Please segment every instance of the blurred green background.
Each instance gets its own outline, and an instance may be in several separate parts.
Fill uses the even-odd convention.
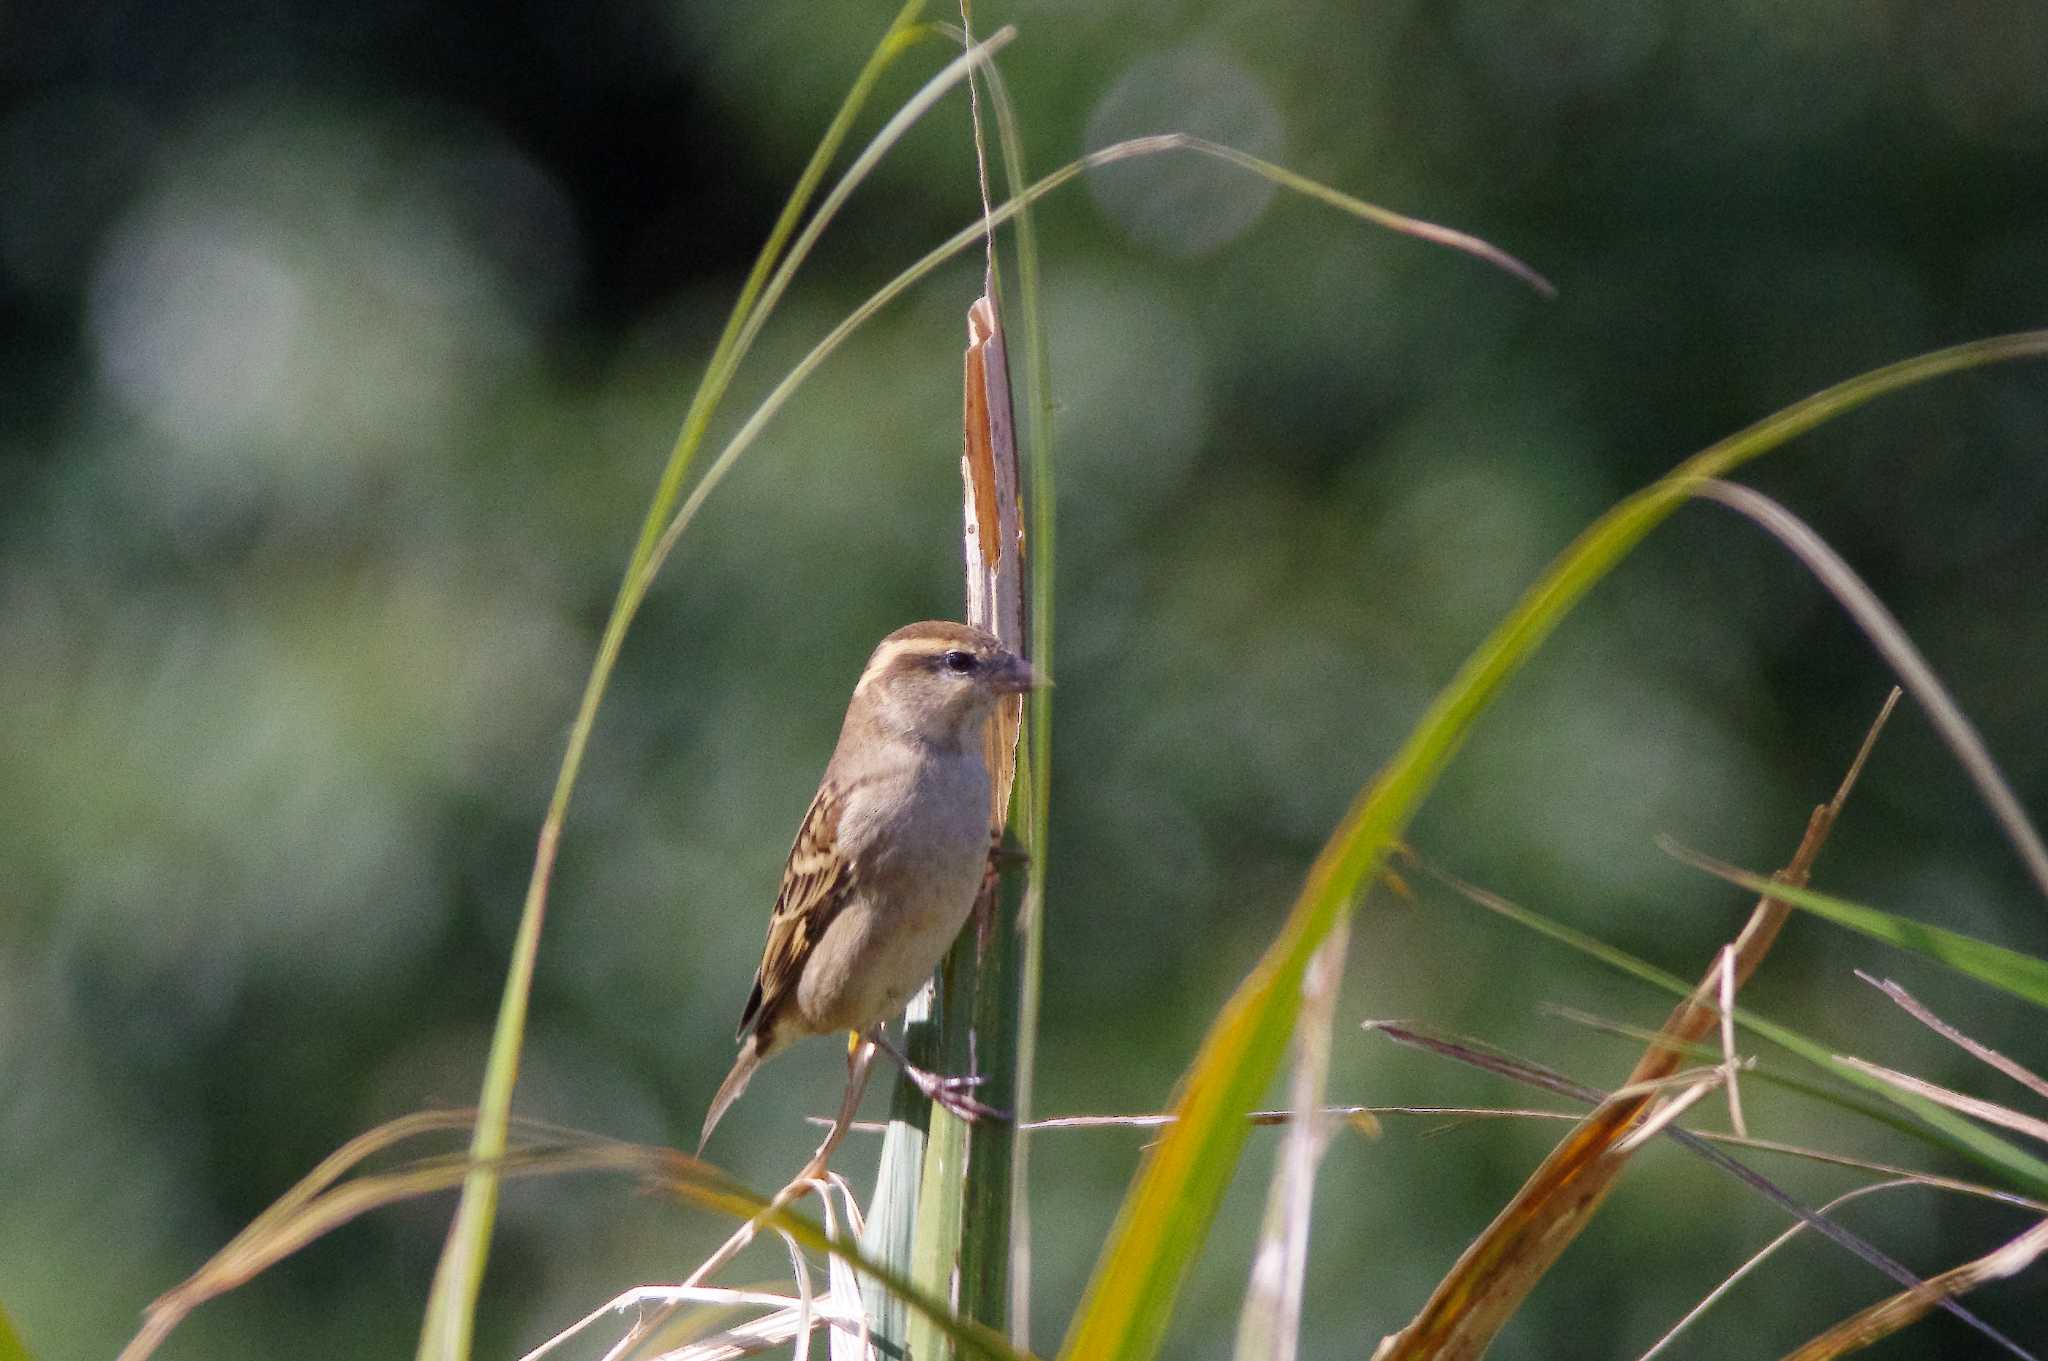
[[[738,282],[823,124],[894,9],[889,4],[20,2],[0,17],[0,1299],[43,1361],[112,1355],[141,1310],[345,1138],[404,1111],[474,1099],[532,845],[579,685],[651,487]],[[989,4],[976,23],[1022,27],[1003,61],[1038,173],[1121,135],[1184,128],[1236,143],[1372,200],[1486,235],[1560,285],[1550,304],[1474,261],[1380,233],[1191,157],[1106,169],[1041,211],[1059,462],[1056,763],[1041,1097],[1046,1113],[1156,1110],[1344,806],[1483,632],[1586,520],[1687,453],[1825,384],[1916,351],[2048,321],[2048,11],[2033,0],[1384,4]],[[783,857],[868,647],[902,621],[958,612],[959,347],[979,265],[967,259],[915,290],[827,365],[708,505],[631,635],[566,831],[517,1108],[612,1135],[687,1147],[724,1066]],[[1747,906],[1656,851],[1657,832],[1756,867],[1779,864],[1849,758],[1889,679],[1864,642],[1782,551],[1722,509],[1686,510],[1598,592],[1486,721],[1413,832],[1432,860],[1693,975]],[[1976,718],[2030,808],[2048,808],[2048,372],[2020,366],[1911,391],[1822,430],[1754,472],[1866,572]],[[1357,1021],[1399,1015],[1482,1036],[1611,1085],[1632,1051],[1544,1011],[1553,1002],[1647,1024],[1667,1005],[1418,881],[1415,901],[1376,895],[1353,938],[1331,1093],[1346,1102],[1532,1104],[1530,1094],[1361,1035]],[[1380,1142],[1340,1137],[1322,1178],[1303,1354],[1358,1357],[1401,1322],[1556,1135],[1554,1127],[1391,1120]],[[1782,1222],[1755,1197],[1672,1149],[1653,1150],[1513,1326],[1498,1356],[1631,1357]],[[1978,803],[1909,705],[1823,862],[1822,885],[2040,954],[2048,923]],[[632,1283],[677,1279],[724,1226],[619,1183],[584,1179],[510,1188],[486,1290],[479,1355],[512,1356]],[[451,1201],[373,1214],[189,1321],[164,1357],[407,1356]],[[965,100],[954,95],[854,200],[768,330],[721,431],[845,310],[977,211]],[[2048,1064],[2037,1018],[1874,945],[1801,919],[1756,982],[1755,1001],[1834,1044],[2006,1100],[2016,1093],[1922,1036],[1849,971],[1889,973],[2022,1062]],[[1036,1143],[1036,1344],[1055,1344],[1142,1145],[1138,1134],[1060,1133]],[[1770,1356],[1890,1288],[1836,1249],[1800,1243],[1710,1319],[1684,1356]],[[820,1042],[776,1063],[725,1122],[711,1153],[762,1187],[797,1165],[838,1093],[840,1053]],[[2017,1214],[1913,1189],[1864,1200],[1845,1218],[1916,1269],[1937,1271],[2018,1231]],[[1258,1134],[1169,1344],[1174,1356],[1226,1355],[1272,1148]],[[1898,1136],[1751,1084],[1760,1133],[1929,1167],[1942,1160]],[[1973,1301],[2022,1342],[2048,1348],[2038,1273]],[[1973,1356],[1981,1344],[1942,1318],[1877,1354]],[[1812,1202],[1853,1184],[1844,1173],[1758,1160]],[[932,43],[889,76],[877,110],[905,97],[947,54]],[[839,1165],[865,1177],[874,1146],[856,1139]]]

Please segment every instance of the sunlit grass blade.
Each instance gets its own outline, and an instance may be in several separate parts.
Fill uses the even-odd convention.
[[[946,95],[970,78],[976,66],[988,64],[994,54],[1017,36],[1014,27],[1004,27],[982,42],[970,46],[929,79],[896,110],[849,165],[791,245],[786,256],[761,290],[758,302],[738,331],[731,360],[720,374],[721,383],[747,351],[797,271],[845,203],[907,131]]]
[[[1246,152],[1193,137],[1185,138],[1185,148],[1229,162],[1251,171],[1284,188],[1319,201],[1397,233],[1433,243],[1478,258],[1517,277],[1545,297],[1555,297],[1556,289],[1545,277],[1519,259],[1474,235],[1382,208]]]
[[[371,1211],[458,1187],[474,1172],[474,1163],[464,1154],[452,1154],[418,1159],[392,1171],[362,1175],[330,1185],[296,1202],[287,1212],[260,1218],[191,1277],[153,1302],[146,1312],[145,1326],[120,1353],[120,1361],[143,1361],[194,1308],[240,1286],[327,1233]],[[664,1150],[647,1150],[586,1137],[565,1145],[509,1150],[492,1169],[497,1178],[561,1174],[582,1171],[642,1171],[653,1165],[656,1153],[681,1158]],[[709,1180],[688,1183],[710,1203],[729,1209],[729,1191],[712,1189]],[[390,1125],[364,1137],[388,1135]]]
[[[701,1274],[679,1283],[634,1286],[524,1353],[519,1361],[548,1361],[569,1344],[615,1322],[626,1322],[626,1329],[603,1354],[612,1361],[660,1356],[669,1361],[724,1361],[793,1344],[795,1361],[804,1361],[811,1349],[813,1328],[824,1328],[832,1361],[870,1361],[860,1276],[842,1254],[829,1257],[829,1287],[821,1297],[815,1290],[807,1256],[791,1233],[774,1229],[786,1252],[792,1279],[791,1291],[703,1285]],[[861,1220],[850,1186],[834,1173],[813,1183],[828,1240],[857,1236]],[[761,1311],[739,1320],[734,1314],[749,1309]],[[756,1226],[750,1223],[742,1230],[751,1236]]]
[[[1297,1356],[1317,1168],[1336,1126],[1323,1112],[1335,1010],[1348,940],[1348,926],[1338,923],[1304,977],[1304,997],[1295,1035],[1289,1123],[1270,1178],[1267,1204],[1236,1337],[1235,1361],[1292,1361]]]
[[[387,1170],[345,1177],[341,1174],[372,1153],[385,1151],[407,1139],[470,1122],[468,1114],[438,1112],[403,1118],[368,1132],[328,1159],[197,1272],[151,1305],[143,1328],[121,1353],[121,1361],[143,1361],[192,1309],[239,1286],[324,1235],[373,1210],[454,1189],[473,1173],[473,1163],[462,1152],[417,1158]],[[514,1121],[517,1133],[530,1141],[510,1148],[494,1170],[501,1177],[525,1178],[595,1172],[629,1176],[707,1210],[785,1234],[811,1251],[833,1255],[880,1286],[963,1351],[998,1361],[1026,1361],[998,1333],[957,1317],[942,1301],[913,1287],[903,1275],[867,1258],[846,1241],[741,1186],[714,1167],[667,1148],[635,1144],[535,1122]]]
[[[918,1288],[905,1274],[865,1255],[843,1235],[835,1238],[814,1222],[799,1217],[754,1192],[724,1180],[707,1187],[692,1180],[694,1162],[668,1149],[643,1149],[655,1161],[649,1178],[655,1185],[709,1209],[750,1220],[786,1236],[809,1251],[838,1259],[903,1304],[913,1316],[929,1324],[961,1352],[993,1361],[1033,1361],[1029,1354],[1012,1347],[998,1332],[957,1314],[944,1300]]]
[[[1758,1137],[1695,1129],[1694,1136],[1722,1146],[1780,1155],[1882,1177],[1903,1179],[2048,1214],[2048,1201],[2005,1189],[1833,1151]],[[1418,1027],[1387,1022],[1368,1022],[1366,1028],[1401,1043],[1410,1043],[1567,1098],[1589,1103],[1596,1094],[1562,1076],[1523,1061],[1488,1052],[1485,1047],[1437,1037]],[[1567,1111],[1500,1107],[1384,1106],[1335,1108],[1376,1114],[1449,1119],[1518,1119],[1551,1122],[1579,1122],[1583,1116]],[[1947,1147],[1892,1110],[1779,1076],[1776,1084],[1821,1099],[1897,1129],[1944,1153]]]
[[[1809,889],[1780,887],[1767,890],[1797,907],[1869,937],[1932,960],[2038,1006],[2048,1007],[2048,961],[1960,933]],[[1667,840],[1663,843],[1675,857],[1735,884],[1758,891],[1769,880],[1679,847]]]
[[[1360,796],[1315,861],[1280,935],[1219,1015],[1181,1084],[1174,1123],[1150,1153],[1128,1194],[1062,1351],[1068,1358],[1145,1358],[1156,1355],[1182,1279],[1199,1251],[1243,1145],[1246,1114],[1266,1091],[1278,1068],[1299,1000],[1301,973],[1362,882],[1376,870],[1479,716],[1582,596],[1708,479],[1717,478],[1825,421],[1887,393],[1955,371],[2048,353],[2048,332],[2030,332],[1958,346],[1877,369],[1810,397],[1705,450],[1601,517],[1564,552],[1440,694],[1403,746]]]
[[[31,1361],[30,1355],[4,1307],[0,1307],[0,1361]]]

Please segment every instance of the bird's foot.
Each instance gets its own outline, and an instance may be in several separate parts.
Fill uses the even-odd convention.
[[[981,1075],[943,1076],[905,1063],[903,1070],[906,1077],[927,1098],[968,1123],[979,1121],[1005,1122],[1011,1118],[1010,1113],[984,1103],[973,1096],[971,1091],[987,1080]]]
[[[983,1075],[946,1076],[933,1073],[917,1066],[889,1039],[879,1026],[863,1034],[893,1059],[907,1079],[927,1098],[964,1121],[971,1123],[978,1121],[1006,1122],[1012,1118],[1010,1113],[980,1101],[971,1095],[971,1090],[986,1081]]]

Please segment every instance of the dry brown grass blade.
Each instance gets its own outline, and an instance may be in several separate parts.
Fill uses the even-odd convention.
[[[875,1040],[860,1036],[848,1056],[848,1076],[837,1115],[831,1120],[820,1122],[828,1129],[823,1141],[803,1168],[751,1217],[747,1217],[710,1256],[698,1264],[677,1288],[684,1293],[699,1288],[753,1242],[764,1225],[813,1190],[819,1190],[823,1201],[830,1159],[854,1124],[854,1117],[866,1089],[877,1047]],[[666,1325],[681,1306],[671,1301],[651,1299],[628,1338],[629,1342],[651,1335]],[[612,1352],[624,1356],[623,1343]]]
[[[1871,1243],[1805,1206],[1758,1172],[1711,1146],[1717,1143],[1763,1147],[1762,1143],[1729,1135],[1712,1136],[1680,1128],[1668,1128],[1666,1136],[1697,1157],[1727,1173],[1771,1203],[1910,1291],[1927,1289],[1915,1274]],[[1540,1065],[1497,1051],[1388,1022],[1371,1022],[1366,1026],[1401,1044],[1419,1047],[1592,1106],[1631,1094],[1626,1090],[1606,1095]],[[2033,1355],[1953,1299],[1931,1291],[1928,1298],[2020,1361],[2038,1361]],[[1780,1145],[1774,1150],[1936,1184],[1921,1174]],[[1658,1086],[1683,1093],[1703,1093],[1700,1078],[1718,1080],[1718,1068],[1661,1079]],[[1953,1189],[2035,1209],[2034,1203],[1986,1187],[1954,1182]],[[1652,1118],[1668,1125],[1672,1107],[1667,1103]],[[1646,1120],[1618,1148],[1637,1143],[1637,1133],[1651,1122]]]
[[[1824,1361],[1863,1349],[1921,1319],[1945,1299],[1952,1299],[1989,1282],[2012,1277],[2034,1263],[2048,1248],[2048,1220],[2043,1221],[1988,1255],[1930,1278],[1921,1290],[1901,1292],[1838,1323],[1787,1355],[1783,1361]]]
[[[1715,993],[1725,977],[1731,991],[1747,981],[1771,947],[1792,909],[1777,899],[1761,897],[1733,945],[1732,963],[1719,953],[1692,996],[1678,1005],[1625,1081],[1623,1092],[1601,1104],[1555,1148],[1493,1221],[1467,1249],[1408,1326],[1383,1340],[1374,1361],[1476,1361],[1545,1273],[1590,1220],[1628,1162],[1617,1148],[1666,1095],[1662,1085],[1679,1071],[1688,1049],[1716,1030],[1720,1016]],[[1886,702],[1831,801],[1814,809],[1796,852],[1776,880],[1803,887],[1898,696],[1896,689]]]
[[[120,1354],[119,1361],[144,1361],[192,1310],[240,1286],[327,1233],[374,1209],[457,1188],[475,1165],[465,1151],[422,1158],[393,1170],[341,1180],[343,1175],[366,1158],[422,1134],[468,1129],[475,1112],[428,1112],[402,1118],[358,1136],[319,1165],[186,1280],[154,1301],[145,1312],[145,1323]],[[731,1200],[716,1172],[679,1153],[554,1130],[543,1131],[555,1142],[509,1151],[496,1170],[507,1177],[605,1171],[655,1175],[682,1193],[724,1204]]]
[[[1576,1113],[1469,1107],[1371,1107],[1359,1105],[1332,1105],[1319,1108],[1318,1115],[1341,1124],[1366,1137],[1377,1137],[1381,1130],[1376,1117],[1380,1113],[1517,1117],[1524,1116],[1578,1120]],[[1159,1129],[1176,1122],[1177,1117],[1169,1112],[1114,1115],[1113,1114],[1052,1117],[1022,1123],[1015,1127],[1033,1132],[1109,1129]],[[1248,1113],[1247,1123],[1254,1126],[1287,1126],[1295,1118],[1290,1110],[1263,1110]],[[885,1134],[889,1125],[880,1121],[852,1121],[847,1132],[866,1134]],[[807,1116],[806,1123],[827,1128],[833,1122],[822,1116]]]
[[[1754,1254],[1690,1309],[1654,1344],[1639,1357],[1637,1361],[1651,1361],[1666,1351],[1709,1310],[1722,1300],[1745,1279],[1759,1269],[1776,1253],[1812,1227],[1803,1220],[1790,1225]],[[1832,1215],[1844,1205],[1877,1193],[1910,1188],[1935,1189],[1980,1195],[1989,1189],[1908,1174],[1855,1188],[1818,1207],[1815,1213],[1824,1216]]]
[[[474,1111],[421,1112],[386,1123],[354,1137],[325,1159],[249,1224],[187,1280],[157,1298],[145,1311],[145,1325],[121,1352],[121,1361],[142,1361],[194,1307],[239,1286],[310,1239],[291,1242],[295,1227],[305,1220],[308,1207],[323,1196],[335,1182],[366,1159],[406,1141],[426,1134],[467,1131],[474,1123]]]
[[[1887,697],[1833,798],[1813,811],[1802,840],[1787,866],[1772,877],[1777,881],[1801,888],[1810,881],[1812,868],[1876,742],[1902,694],[1895,686]],[[1679,1005],[1667,1020],[1663,1032],[1673,1043],[1649,1048],[1629,1076],[1629,1084],[1664,1076],[1676,1070],[1684,1058],[1683,1047],[1700,1041],[1718,1025],[1721,1011],[1710,999],[1721,970],[1718,960],[1691,999]],[[1771,947],[1792,909],[1781,900],[1761,897],[1734,945],[1733,978],[1736,989],[1746,983]]]
[[[1894,981],[1877,979],[1858,969],[1856,976],[1876,988],[1929,1029],[2040,1096],[2048,1099],[2048,1081],[2007,1056],[1980,1043],[1944,1021]]]
[[[1986,1100],[1952,1090],[1899,1071],[1852,1056],[1836,1055],[1838,1061],[1890,1084],[1977,1119],[2048,1143],[2048,1122]]]

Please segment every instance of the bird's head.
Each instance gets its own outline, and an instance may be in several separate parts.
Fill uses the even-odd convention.
[[[937,745],[958,745],[978,736],[982,725],[1000,698],[1034,689],[1041,682],[1030,664],[990,634],[971,626],[947,621],[925,621],[893,631],[875,648],[856,688],[849,721],[864,710],[869,720],[891,731]]]

